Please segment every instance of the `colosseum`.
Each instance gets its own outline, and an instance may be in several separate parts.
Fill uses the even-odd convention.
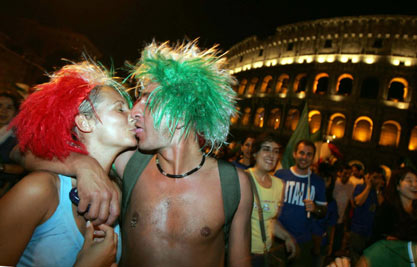
[[[256,134],[268,130],[274,132],[284,146],[296,128],[305,103],[308,107],[308,119],[311,134],[318,133],[323,140],[334,143],[341,151],[346,162],[359,161],[368,167],[376,163],[389,168],[397,167],[407,159],[417,159],[417,110],[416,106],[417,94],[417,16],[384,15],[345,17],[308,21],[277,27],[275,34],[261,40],[254,35],[233,46],[227,55],[230,70],[239,81],[235,89],[239,96],[238,105],[240,115],[233,118],[231,132],[234,140],[240,141],[249,133]]]

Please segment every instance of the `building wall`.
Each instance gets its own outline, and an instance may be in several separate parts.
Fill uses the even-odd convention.
[[[232,126],[232,136],[236,139],[243,139],[248,132],[274,131],[285,145],[293,131],[285,128],[288,111],[294,108],[301,114],[304,105],[307,101],[309,111],[316,110],[320,112],[321,118],[320,124],[323,138],[332,140],[341,150],[346,161],[359,160],[368,166],[382,164],[391,167],[398,167],[405,157],[416,158],[417,152],[408,148],[412,130],[417,126],[417,96],[416,91],[417,49],[417,17],[403,16],[366,16],[325,19],[299,23],[278,27],[275,35],[262,40],[250,37],[232,47],[228,55],[229,67],[239,82],[235,89],[239,94],[238,105],[242,114],[249,106],[251,113],[248,125],[242,125],[243,114]],[[331,116],[336,113],[344,114],[346,125],[343,138],[332,139],[327,130]],[[257,123],[255,111],[260,108],[265,108],[264,122],[268,122],[271,109],[277,108],[281,110],[280,127],[274,130],[265,123],[261,128]],[[368,117],[372,126],[372,135],[369,141],[357,141],[358,132],[354,130],[356,120],[364,116]],[[287,93],[275,89],[280,86],[283,75],[288,76]],[[369,79],[377,81],[376,94],[372,97],[371,86],[367,86]],[[340,85],[340,77],[345,77],[344,84],[352,84],[345,92]],[[393,130],[397,126],[397,142],[392,142]],[[266,83],[261,82],[270,79],[267,90],[263,91]],[[297,90],[297,85],[305,84],[304,90]],[[325,92],[319,93],[320,88],[326,88]],[[298,78],[303,76],[305,80],[300,82]],[[320,86],[326,83],[327,79],[327,88]],[[259,80],[251,85],[251,80]],[[317,82],[319,76],[325,77]]]

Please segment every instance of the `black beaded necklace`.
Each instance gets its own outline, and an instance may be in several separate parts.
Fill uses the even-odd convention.
[[[158,156],[156,156],[156,163],[157,167],[161,174],[170,178],[183,178],[192,174],[197,171],[203,166],[205,162],[206,154],[203,154],[202,160],[201,161],[199,165],[193,169],[183,174],[169,174],[164,171],[160,166]]]

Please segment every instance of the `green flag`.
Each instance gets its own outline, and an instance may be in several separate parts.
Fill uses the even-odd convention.
[[[287,145],[286,146],[281,163],[283,169],[287,169],[294,165],[293,153],[295,146],[297,142],[303,139],[309,139],[310,137],[309,129],[308,114],[308,107],[307,102],[306,102],[301,115],[299,121],[295,130],[291,136]]]

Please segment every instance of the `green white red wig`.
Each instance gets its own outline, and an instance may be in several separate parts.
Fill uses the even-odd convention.
[[[156,83],[158,87],[150,93],[147,103],[147,107],[153,117],[155,128],[159,128],[163,122],[172,135],[179,124],[185,125],[181,129],[181,137],[187,137],[192,131],[204,138],[205,144],[216,149],[226,142],[229,130],[231,116],[235,114],[236,94],[232,88],[235,80],[224,67],[225,57],[219,54],[216,46],[206,50],[200,50],[195,40],[190,42],[170,46],[168,42],[158,44],[154,41],[143,50],[140,60],[132,70],[132,76],[137,79],[139,87],[151,83]]]

